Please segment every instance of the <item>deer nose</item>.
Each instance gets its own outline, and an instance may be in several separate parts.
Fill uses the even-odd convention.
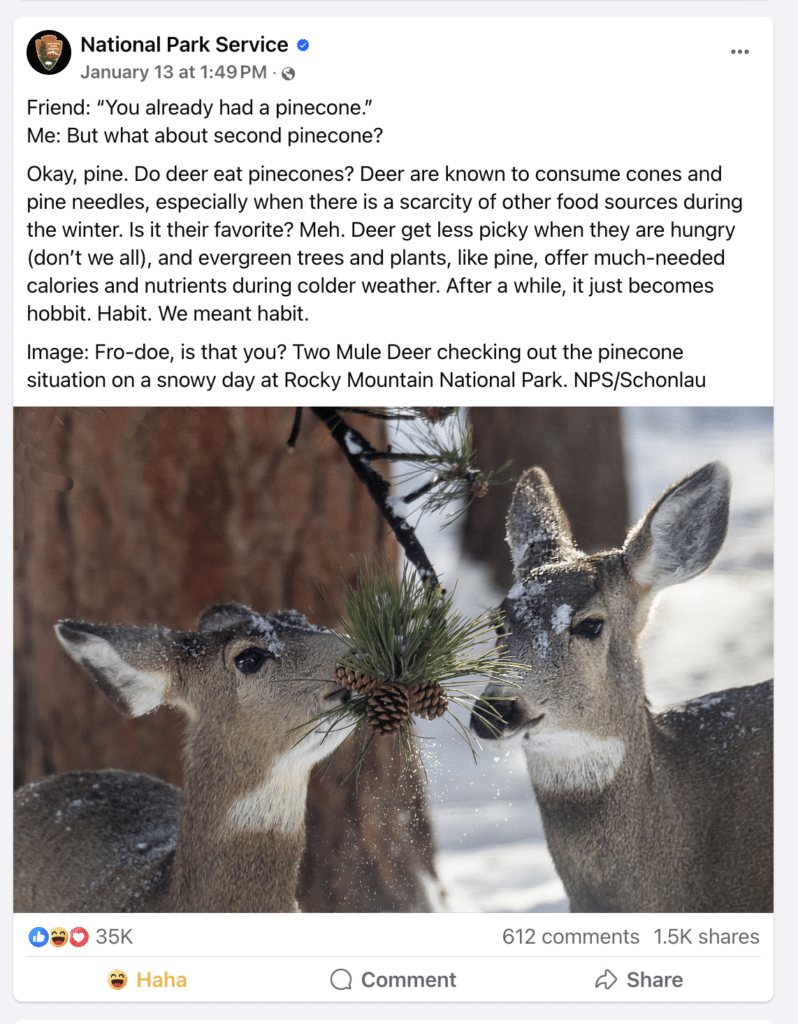
[[[476,703],[472,712],[470,726],[477,736],[483,739],[496,739],[508,732],[512,732],[520,728],[523,723],[523,714],[518,701],[514,699],[499,700],[489,699],[480,699]]]

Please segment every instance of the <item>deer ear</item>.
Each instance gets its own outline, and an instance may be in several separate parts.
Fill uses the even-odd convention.
[[[519,580],[524,579],[530,571],[550,562],[561,561],[573,555],[576,551],[569,522],[545,472],[539,468],[532,468],[523,475],[516,486],[507,519],[507,541],[510,548],[515,578]]]
[[[171,631],[158,627],[146,628],[99,625],[63,620],[55,626],[56,635],[69,655],[87,670],[101,690],[118,709],[130,717],[136,717],[154,710],[164,702],[171,685],[170,665],[172,654]]]
[[[256,617],[255,613],[248,607],[235,602],[224,603],[208,607],[200,616],[197,625],[197,631],[204,632],[232,628],[251,621]]]
[[[728,469],[719,461],[704,467],[667,490],[629,534],[624,549],[627,564],[635,581],[655,592],[668,586],[685,581],[699,574],[709,566],[722,546],[727,531],[730,491],[730,477]]]

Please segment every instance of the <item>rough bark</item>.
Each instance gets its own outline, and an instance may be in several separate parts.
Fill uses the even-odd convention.
[[[569,518],[577,542],[583,550],[590,552],[622,544],[628,525],[629,506],[625,471],[620,408],[482,408],[470,409],[479,466],[487,470],[512,459],[507,475],[518,476],[531,466],[540,466],[547,472]],[[464,532],[464,548],[472,558],[488,563],[497,585],[506,589],[513,580],[505,538],[505,521],[511,495],[510,487],[493,487],[484,498],[474,501],[468,509]]]
[[[294,607],[319,624],[336,623],[335,603],[341,570],[353,580],[358,559],[384,553],[395,559],[395,547],[371,502],[324,427],[308,416],[294,455],[285,448],[294,415],[291,409],[17,409],[16,413],[15,712],[15,784],[59,771],[112,767],[146,772],[180,785],[180,721],[168,708],[134,721],[120,717],[57,645],[52,626],[60,617],[193,628],[199,613],[211,603],[235,599],[263,611]],[[309,794],[309,854],[301,876],[300,902],[305,910],[408,910],[426,908],[423,873],[434,874],[430,828],[422,783],[415,774],[405,774],[390,740],[373,743],[357,794],[351,774],[352,746],[338,754],[331,772],[316,771]],[[370,437],[380,426],[354,418],[353,422]],[[347,852],[338,862],[329,853],[335,849]]]

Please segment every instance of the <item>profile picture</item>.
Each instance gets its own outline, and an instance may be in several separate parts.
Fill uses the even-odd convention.
[[[27,47],[27,59],[31,68],[38,73],[46,75],[54,75],[59,73],[67,67],[71,59],[71,46],[66,36],[55,30],[47,29],[35,34],[30,40]]]

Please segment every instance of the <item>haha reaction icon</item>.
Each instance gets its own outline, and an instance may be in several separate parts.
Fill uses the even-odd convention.
[[[108,974],[108,983],[111,988],[115,990],[121,990],[126,986],[127,980],[127,976],[125,972],[120,970],[114,970]]]
[[[58,948],[64,947],[67,943],[68,939],[68,933],[66,929],[61,927],[56,927],[51,930],[50,937],[50,944]]]

